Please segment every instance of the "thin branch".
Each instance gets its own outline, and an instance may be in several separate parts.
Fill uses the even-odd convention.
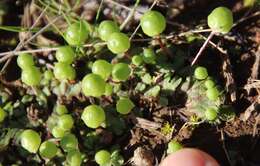
[[[245,17],[243,17],[237,21],[237,22],[233,24],[232,28],[236,27],[236,26],[245,21],[252,18],[260,15],[260,11],[256,12],[253,14],[249,16]]]
[[[0,59],[0,63],[4,61],[12,56],[14,56],[24,53],[35,53],[46,52],[55,51],[60,47],[55,47],[51,48],[43,48],[31,50],[18,51],[14,51],[4,52],[0,54],[5,55],[7,56],[4,56],[4,57]],[[104,42],[101,43],[89,44],[87,44],[83,45],[84,48],[89,47],[99,46],[103,46],[107,44]]]
[[[141,25],[140,22],[130,37],[130,41],[131,41],[139,29]]]
[[[35,27],[40,20],[43,16],[49,7],[49,5],[44,8],[44,9],[37,18],[32,26],[30,27],[28,32],[26,32],[26,35],[29,34],[32,29],[35,28]],[[22,46],[23,48],[24,43],[23,45],[23,41],[20,41],[16,48],[15,49],[17,52],[17,49],[21,49]]]
[[[117,2],[112,0],[105,0],[105,1],[120,7],[129,11],[132,11],[132,8],[128,7]],[[143,13],[142,11],[138,10],[138,12],[142,12]]]
[[[256,121],[253,128],[253,137],[255,138],[257,136],[259,129],[257,126],[258,126],[260,119],[260,114],[258,114],[256,118],[255,117]]]
[[[212,31],[205,42],[204,43],[195,57],[191,64],[192,67],[194,64],[195,64],[202,53],[211,39],[215,34],[216,33]]]
[[[3,52],[1,54],[0,52],[0,56],[5,56],[9,54],[13,54],[16,55],[24,53],[37,53],[44,52],[55,51],[59,48],[58,47],[55,47],[51,48],[41,48],[33,50],[14,51]],[[156,40],[156,38],[145,38],[141,39],[132,39],[132,42],[142,42]],[[85,47],[91,47],[95,45],[98,45],[103,46],[107,44],[103,42],[102,43],[88,44],[82,46]],[[162,39],[164,39],[168,40],[173,38],[179,35],[169,35],[167,36],[161,36]],[[186,32],[189,33],[199,33],[208,32],[207,28],[205,31],[201,30],[195,31],[197,30]],[[223,49],[219,48],[216,44],[210,41],[210,44],[217,48],[220,52],[225,53]],[[1,59],[6,59],[7,58],[4,58],[0,59],[0,62],[5,61],[3,60]],[[206,39],[205,36],[204,38]]]
[[[192,30],[178,34],[173,34],[165,36],[160,36],[161,39],[165,39],[168,40],[178,36],[180,37],[184,36],[188,34],[192,34],[201,33],[211,32],[211,29],[204,29],[202,30]],[[149,41],[156,40],[156,38],[142,38],[138,39],[133,39],[130,41],[137,42],[144,42]],[[204,36],[203,37],[206,39]],[[211,44],[211,41],[210,42]]]
[[[36,37],[44,31],[54,22],[58,20],[61,16],[58,16],[49,23],[39,31],[35,34],[29,39],[20,46],[22,47],[30,42]],[[0,59],[0,63],[10,58],[15,56],[16,55],[20,52],[21,53],[20,51],[16,51],[15,50],[11,51],[2,53],[0,53],[0,56],[4,56],[4,57]]]
[[[25,42],[24,42],[23,46],[29,43],[34,39],[40,34],[45,31],[45,30],[49,28],[49,26],[50,26],[54,23],[63,16],[60,16],[62,15],[58,16],[55,18],[45,26],[39,31],[36,33],[29,39]]]
[[[56,22],[56,21],[62,17],[62,15],[59,15],[55,18],[39,31],[35,34],[29,39],[21,45],[21,48],[32,41],[32,40],[44,31],[50,26]],[[0,63],[18,54],[22,53],[26,53],[27,51],[18,51],[12,50],[14,51],[11,51],[0,53],[0,56],[5,56],[0,59]],[[41,52],[48,51],[57,50],[57,48],[40,48],[42,49],[30,50],[28,52],[29,53]],[[80,7],[78,6],[74,8],[71,10],[76,10]],[[87,3],[86,1],[85,3],[81,4],[83,5]],[[70,11],[65,14],[67,14],[72,11]]]
[[[226,147],[224,133],[222,128],[220,131],[221,135],[222,147],[225,153],[227,159],[230,165],[231,166],[233,165],[230,158],[228,151]]]
[[[139,4],[140,0],[136,0],[136,2],[134,6],[130,12],[125,20],[120,27],[120,30],[124,29],[125,25],[126,26],[129,21],[131,21],[131,19],[132,19],[137,8]]]
[[[192,30],[185,32],[180,33],[178,36],[181,36],[179,37],[184,36],[188,34],[199,33],[204,33],[213,31],[210,29],[202,29],[200,30]]]
[[[35,27],[40,20],[43,16],[44,14],[47,10],[49,6],[49,5],[45,7],[45,8],[37,18],[33,25],[30,27],[28,32],[26,32],[26,35],[29,34],[32,29],[35,28]],[[18,51],[19,50],[25,45],[24,40],[21,40],[18,44],[14,50],[14,51]],[[0,73],[4,72],[7,67],[11,61],[12,57],[10,57],[4,65],[1,70]]]
[[[97,11],[97,12],[95,20],[95,24],[96,24],[99,18],[101,11],[104,1],[105,0],[101,0],[99,7]]]

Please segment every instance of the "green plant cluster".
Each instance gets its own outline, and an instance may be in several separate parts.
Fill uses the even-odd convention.
[[[188,92],[189,94],[186,106],[189,111],[196,114],[196,116],[204,121],[208,121],[210,123],[216,123],[214,124],[220,123],[220,120],[226,120],[231,119],[235,116],[234,115],[232,108],[224,104],[225,100],[225,94],[224,92],[212,77],[208,76],[208,72],[206,68],[201,66],[199,66],[195,68],[194,73],[194,77],[192,78],[187,78],[182,88]],[[194,85],[191,87],[187,87],[191,82]]]
[[[118,136],[129,130],[125,117],[132,115],[143,116],[136,100],[136,96],[153,99],[163,106],[170,106],[172,101],[168,97],[182,88],[188,96],[186,107],[198,117],[211,123],[221,120],[221,109],[223,105],[224,92],[220,90],[214,79],[208,76],[208,70],[204,67],[196,67],[192,76],[185,64],[186,57],[180,49],[166,44],[166,50],[179,51],[170,62],[163,49],[150,45],[146,47],[134,47],[127,34],[121,31],[116,22],[109,20],[102,21],[98,26],[91,25],[82,19],[69,24],[63,35],[67,44],[58,48],[55,55],[56,61],[48,69],[36,62],[32,54],[22,54],[17,57],[17,65],[22,69],[21,80],[28,90],[24,93],[21,101],[14,103],[3,102],[5,107],[0,109],[0,123],[4,123],[7,116],[12,116],[18,108],[24,110],[34,102],[38,103],[39,112],[44,111],[49,116],[44,118],[40,116],[30,125],[16,131],[20,133],[17,137],[18,144],[30,153],[38,155],[49,165],[55,163],[55,157],[67,166],[78,166],[94,159],[101,166],[117,166],[125,164],[119,148],[113,149],[100,143],[100,135],[96,133],[97,129],[107,130]],[[160,35],[166,28],[166,19],[159,11],[147,11],[142,17],[140,23],[143,33],[150,37],[161,40]],[[208,20],[209,27],[216,32],[226,33],[231,29],[233,22],[232,13],[226,8],[221,7],[216,9],[209,15]],[[105,45],[97,49],[104,51],[105,56],[95,55],[91,57],[84,55],[83,45],[91,41],[105,42]],[[172,153],[182,148],[181,144],[175,141],[170,141],[167,152]],[[83,68],[78,66],[79,61],[84,62]],[[47,129],[47,134],[42,130],[41,125]],[[81,106],[75,106],[75,99]],[[8,137],[5,133],[4,138],[9,138],[15,134]],[[108,100],[113,102],[103,103]],[[62,158],[63,153],[66,157]]]

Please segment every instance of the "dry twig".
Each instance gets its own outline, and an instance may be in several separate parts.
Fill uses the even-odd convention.
[[[47,10],[49,6],[46,6],[45,8],[38,17],[32,26],[30,27],[28,32],[26,32],[26,34],[30,33],[33,28],[35,28],[35,27],[40,20],[43,16],[44,14]],[[37,36],[32,36],[32,37],[28,39],[28,40],[24,42],[25,41],[21,40],[20,41],[14,50],[14,51],[18,51],[19,50],[27,44]],[[2,73],[7,67],[9,63],[10,63],[13,56],[9,56],[7,61],[2,68],[0,73]],[[11,55],[13,55],[12,53]]]
[[[260,47],[259,45],[258,49],[255,54],[255,62],[253,66],[252,71],[251,78],[254,79],[258,79],[259,72],[260,58]]]
[[[226,150],[225,139],[223,129],[221,129],[220,132],[221,132],[221,136],[222,146],[225,153],[226,157],[227,158],[230,165],[232,166],[232,164],[227,148]]]
[[[209,43],[211,39],[215,34],[216,33],[212,31],[208,37],[205,41],[204,43],[196,55],[194,59],[191,64],[192,67],[197,61],[200,56],[206,47],[208,43]]]

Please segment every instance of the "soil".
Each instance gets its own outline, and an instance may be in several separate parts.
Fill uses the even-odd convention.
[[[211,124],[202,124],[193,126],[185,125],[189,117],[184,110],[186,105],[181,102],[173,103],[169,106],[165,107],[160,105],[152,99],[145,98],[141,95],[134,96],[135,102],[144,112],[144,118],[138,118],[133,114],[127,115],[127,120],[131,126],[131,131],[118,138],[113,137],[111,133],[100,130],[104,144],[116,143],[120,145],[125,160],[140,166],[149,166],[158,164],[165,155],[166,144],[170,139],[174,138],[182,142],[185,147],[192,147],[201,149],[213,156],[222,166],[260,166],[260,143],[259,139],[260,131],[260,89],[259,83],[260,76],[258,63],[260,54],[259,38],[260,34],[259,7],[247,8],[243,7],[243,2],[239,0],[222,1],[216,0],[171,0],[167,1],[162,0],[154,7],[165,15],[169,24],[165,34],[177,34],[189,30],[198,28],[198,25],[206,28],[206,17],[211,10],[219,6],[228,6],[234,13],[234,18],[236,25],[228,35],[224,36],[216,36],[211,40],[221,49],[228,51],[224,53],[211,46],[207,47],[198,63],[208,68],[210,74],[216,78],[219,84],[227,89],[226,103],[232,106],[236,113],[236,117],[226,122],[223,122],[217,125]],[[8,4],[14,12],[10,12],[5,16],[3,25],[20,26],[22,17],[24,8],[29,2],[10,0]],[[20,72],[13,59],[8,66],[5,73],[1,77],[1,84],[6,86],[15,94],[17,86],[20,84],[15,81],[19,78]],[[172,45],[182,49],[192,59],[202,44],[201,42],[196,42],[189,44],[182,42],[184,38],[180,37],[180,39],[172,39]],[[168,136],[163,135],[158,131],[164,124],[166,120],[174,124],[174,131]],[[8,32],[0,30],[0,41],[15,39],[19,40],[18,33]],[[91,22],[95,22],[96,7],[83,15]],[[13,50],[15,45],[7,44],[0,44],[0,52]],[[126,28],[126,32],[132,32],[137,25],[137,21],[132,21]],[[56,40],[47,33],[42,36],[55,44],[60,43],[60,39]],[[141,2],[140,6],[145,7],[150,6],[152,2],[148,0]],[[131,6],[135,3],[125,0],[119,2],[126,6]],[[124,13],[122,9],[118,9],[117,18],[120,21],[124,20],[120,14]],[[174,94],[172,100],[176,99],[185,100],[181,94]],[[102,19],[111,17],[111,14],[101,14]],[[14,156],[23,161],[27,161],[21,156]],[[105,4],[106,8],[111,9],[112,4]],[[16,149],[9,152],[16,155]],[[41,24],[46,24],[47,20],[43,20]],[[258,83],[253,84],[254,80],[258,80]],[[35,48],[31,44],[28,48]],[[104,99],[107,103],[110,99]],[[29,14],[35,15],[38,12]],[[95,164],[91,162],[87,165]],[[82,8],[79,13],[84,11]],[[16,96],[12,97],[15,101]],[[9,155],[4,153],[0,155]],[[258,16],[254,16],[257,12]],[[140,42],[140,46],[144,45]],[[89,0],[89,3],[94,1]],[[203,36],[207,34],[202,33]],[[83,106],[76,106],[80,108]]]

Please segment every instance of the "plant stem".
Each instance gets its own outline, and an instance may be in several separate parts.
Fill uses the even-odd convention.
[[[136,0],[136,2],[134,6],[130,12],[125,20],[120,27],[120,30],[124,29],[125,25],[126,26],[128,22],[130,22],[133,17],[137,7],[138,7],[140,0]]]
[[[37,53],[42,52],[55,51],[60,47],[55,47],[51,48],[43,48],[31,50],[17,51],[11,51],[0,53],[0,57],[3,56],[5,57],[0,58],[0,63],[11,57],[15,56],[19,54],[26,53]],[[81,47],[87,48],[86,47],[100,46],[103,46],[107,44],[104,42],[100,42],[102,43],[86,44]]]
[[[191,65],[192,66],[195,64],[202,53],[205,49],[207,45],[210,41],[211,39],[215,34],[215,33],[216,32],[212,31],[204,43],[195,57],[192,62]]]
[[[104,0],[101,0],[101,1],[99,5],[99,9],[98,7],[97,13],[95,19],[95,24],[97,24],[97,22],[100,16],[100,14],[102,10],[101,10],[103,6]]]
[[[24,34],[29,34],[29,33],[37,24],[43,16],[47,10],[49,6],[49,5],[45,7],[45,8],[38,17],[34,23],[29,29],[29,31]],[[23,47],[33,39],[34,39],[34,36],[32,36],[32,37],[27,40],[28,41],[21,40],[18,44],[14,50],[14,51],[18,51],[19,50]],[[12,56],[11,56],[4,65],[1,70],[0,73],[4,72],[7,67],[11,61]],[[39,32],[35,33],[38,34],[40,32],[41,32],[42,28]]]
[[[170,50],[167,48],[165,44],[162,40],[160,36],[157,36],[156,38],[159,43],[159,44],[161,48],[166,54],[168,57],[168,59],[171,59],[173,57]]]

